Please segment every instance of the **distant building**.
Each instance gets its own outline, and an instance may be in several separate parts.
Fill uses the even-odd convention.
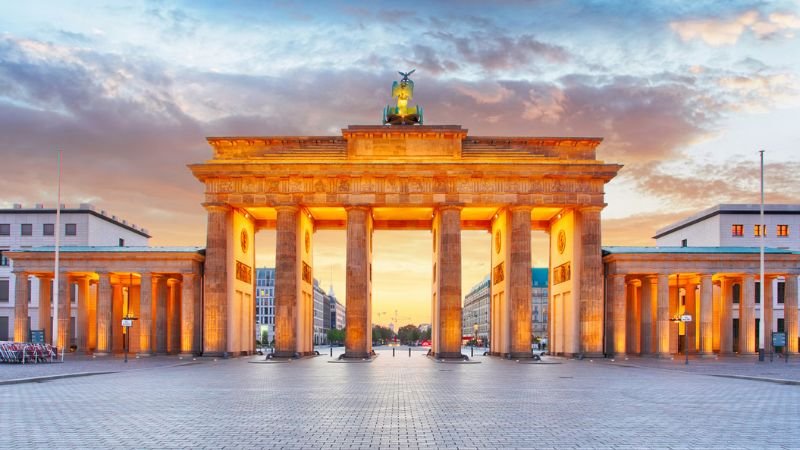
[[[318,280],[314,279],[313,281],[314,291],[314,315],[314,345],[320,345],[327,342],[327,330],[325,326],[325,304],[329,302],[326,300],[327,296],[324,291],[320,286]]]
[[[346,309],[344,305],[338,301],[331,285],[327,298],[329,303],[330,321],[330,328],[343,329],[346,327]]]
[[[488,274],[481,282],[477,284],[469,291],[465,297],[462,312],[462,320],[463,336],[473,336],[475,333],[475,325],[478,325],[477,338],[480,342],[484,343],[488,340],[489,332],[489,321],[490,277]]]
[[[490,303],[490,278],[488,274],[482,281],[474,286],[465,296],[462,311],[462,336],[474,336],[477,324],[477,339],[483,343],[488,339],[490,331],[489,325]],[[531,268],[531,312],[532,332],[534,336],[542,338],[547,337],[548,321],[548,268]]]
[[[418,330],[422,333],[429,331],[431,328],[431,324],[423,323],[418,326]]]
[[[275,272],[274,268],[256,268],[256,339],[262,341],[262,330],[266,330],[268,335],[267,343],[273,342],[275,333],[274,326],[274,294]]]
[[[657,247],[759,247],[762,227],[759,223],[760,204],[720,204],[692,215],[658,230],[654,237]],[[800,250],[800,205],[770,204],[764,206],[764,247],[794,250]]]
[[[36,247],[55,245],[55,229],[56,209],[37,204],[32,208],[26,208],[16,203],[11,209],[0,209],[0,341],[13,339],[15,296],[15,278],[12,273],[13,268],[10,260],[4,256],[4,252],[16,250],[24,250]],[[61,207],[60,246],[104,247],[115,246],[125,247],[134,246],[147,246],[150,236],[146,230],[117,217],[98,210],[91,204],[83,203],[76,208]],[[52,323],[41,323],[39,311],[39,278],[29,276],[28,281],[27,297],[29,302],[29,329],[52,329]],[[76,315],[77,305],[72,308],[70,345],[75,345]],[[73,302],[77,301],[77,284],[71,284],[73,294],[69,296]]]

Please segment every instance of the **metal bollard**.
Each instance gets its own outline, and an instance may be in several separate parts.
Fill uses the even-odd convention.
[[[409,355],[407,356],[411,357],[411,347],[409,347],[408,350]]]
[[[333,347],[330,347],[330,355],[332,358],[333,354]]]
[[[395,357],[395,348],[394,347],[392,348],[393,352],[393,357]]]
[[[475,346],[471,347],[471,355],[469,356],[474,357],[474,347]]]

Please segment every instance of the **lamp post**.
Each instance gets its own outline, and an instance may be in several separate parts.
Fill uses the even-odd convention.
[[[760,248],[760,276],[759,291],[761,304],[760,307],[759,347],[758,352],[759,356],[758,358],[761,363],[765,360],[765,331],[766,327],[765,320],[765,302],[764,298],[765,280],[764,255],[764,239],[766,232],[766,227],[764,221],[764,150],[760,150],[760,224],[761,232],[759,236]]]

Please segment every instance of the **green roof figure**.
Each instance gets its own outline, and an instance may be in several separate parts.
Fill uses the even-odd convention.
[[[409,107],[408,103],[413,97],[414,82],[408,78],[416,70],[414,69],[408,72],[398,72],[402,77],[400,81],[394,81],[392,87],[392,97],[397,99],[397,106],[387,105],[384,110],[383,119],[383,124],[398,125],[406,125],[423,124],[423,109],[419,106]]]

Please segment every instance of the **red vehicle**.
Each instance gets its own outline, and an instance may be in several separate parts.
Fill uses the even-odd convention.
[[[420,346],[425,347],[429,347],[431,346],[431,342],[428,340],[421,340],[419,343]]]

